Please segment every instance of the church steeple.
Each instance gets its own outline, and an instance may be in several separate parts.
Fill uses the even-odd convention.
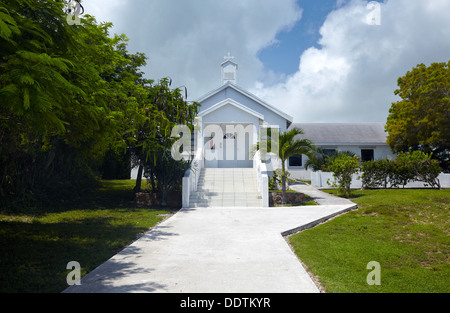
[[[222,84],[225,84],[229,82],[235,84],[237,83],[237,76],[238,64],[233,61],[234,57],[228,52],[227,56],[224,57],[225,61],[221,64],[222,82]]]

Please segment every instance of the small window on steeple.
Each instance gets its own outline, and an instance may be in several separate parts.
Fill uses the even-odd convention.
[[[233,61],[234,57],[233,58],[229,52],[228,55],[224,57],[225,61],[221,64],[222,72],[222,83],[225,84],[229,82],[236,84],[237,82],[237,73],[238,65]]]

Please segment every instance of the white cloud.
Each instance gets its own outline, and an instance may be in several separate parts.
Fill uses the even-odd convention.
[[[229,1],[193,0],[186,1],[170,0],[159,1],[139,0],[124,0],[119,4],[109,5],[110,1],[102,0],[85,1],[86,14],[91,9],[94,16],[101,16],[101,21],[108,17],[115,25],[114,32],[125,33],[130,38],[129,47],[132,52],[143,52],[149,57],[148,66],[145,70],[149,78],[156,79],[169,76],[174,80],[173,87],[184,84],[188,87],[190,99],[194,99],[220,85],[220,65],[226,52],[230,52],[236,57],[236,61],[245,68],[238,73],[238,83],[244,87],[253,85],[256,80],[265,74],[263,65],[256,55],[262,49],[276,42],[276,34],[294,25],[301,17],[301,11],[294,0],[233,0]],[[96,4],[90,7],[90,3]]]
[[[187,85],[191,101],[220,85],[220,65],[225,54],[230,51],[239,65],[238,83],[294,117],[296,122],[345,122],[385,121],[391,104],[396,98],[393,93],[397,86],[397,79],[419,63],[426,63],[448,61],[450,48],[450,21],[447,16],[450,11],[450,0],[386,0],[381,5],[381,26],[367,26],[366,17],[369,12],[366,7],[369,0],[337,0],[337,9],[329,14],[320,31],[320,48],[311,47],[300,56],[298,71],[288,77],[267,70],[258,58],[258,51],[276,43],[276,36],[280,31],[290,29],[301,17],[302,11],[295,0],[232,0],[228,1],[208,0],[84,0],[85,12],[96,16],[99,21],[112,21],[115,25],[114,32],[127,34],[130,39],[129,46],[131,52],[144,52],[149,58],[148,65],[145,71],[148,77],[154,79],[170,76],[174,81],[173,87]]]
[[[397,86],[397,79],[417,64],[448,61],[450,48],[450,23],[447,14],[450,10],[450,0],[427,1],[391,0],[381,4],[381,26],[367,26],[366,18],[368,11],[366,7],[367,1],[353,0],[329,14],[321,29],[320,49],[311,48],[302,53],[298,71],[283,82],[273,86],[266,86],[262,83],[257,83],[252,91],[269,102],[281,108],[294,117],[296,122],[359,122],[370,121],[385,122],[391,103],[397,100],[393,93]]]

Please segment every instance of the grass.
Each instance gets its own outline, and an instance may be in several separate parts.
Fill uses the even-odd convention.
[[[86,274],[134,241],[153,226],[160,222],[173,211],[165,209],[152,209],[135,207],[133,191],[134,181],[125,181],[102,181],[102,185],[99,190],[91,195],[87,195],[83,201],[69,202],[43,207],[31,207],[15,208],[14,212],[9,212],[4,210],[0,212],[0,292],[60,292],[67,288],[66,277],[70,270],[65,269],[69,261],[76,261],[80,263],[82,276]]]
[[[450,225],[449,211],[450,203],[450,190],[410,189],[398,190],[352,190],[352,201],[358,204],[359,209],[336,218],[315,228],[291,236],[289,240],[296,254],[308,268],[319,280],[326,292],[401,293],[450,293],[450,239],[449,235]],[[366,279],[371,270],[366,268],[370,261],[379,261],[381,268],[381,285],[368,286]]]
[[[272,206],[277,207],[284,207],[303,206],[318,205],[311,197],[305,194],[305,198],[300,202],[296,203],[282,205],[278,204],[275,204]],[[269,190],[269,193],[282,193],[282,190]],[[299,193],[298,191],[292,190],[286,190],[286,193]]]

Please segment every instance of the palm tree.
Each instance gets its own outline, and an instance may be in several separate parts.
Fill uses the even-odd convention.
[[[303,130],[298,128],[294,128],[290,130],[279,134],[278,144],[275,142],[272,143],[271,134],[269,134],[266,147],[267,147],[267,152],[271,152],[275,153],[281,161],[282,167],[282,200],[285,205],[287,201],[286,194],[286,179],[287,175],[285,165],[286,161],[292,156],[306,154],[304,155],[310,156],[314,152],[313,143],[307,139],[303,139],[295,138],[299,135],[304,134]],[[259,149],[261,145],[258,143],[256,148]],[[273,152],[272,148],[277,149]],[[265,152],[261,151],[264,156]]]

